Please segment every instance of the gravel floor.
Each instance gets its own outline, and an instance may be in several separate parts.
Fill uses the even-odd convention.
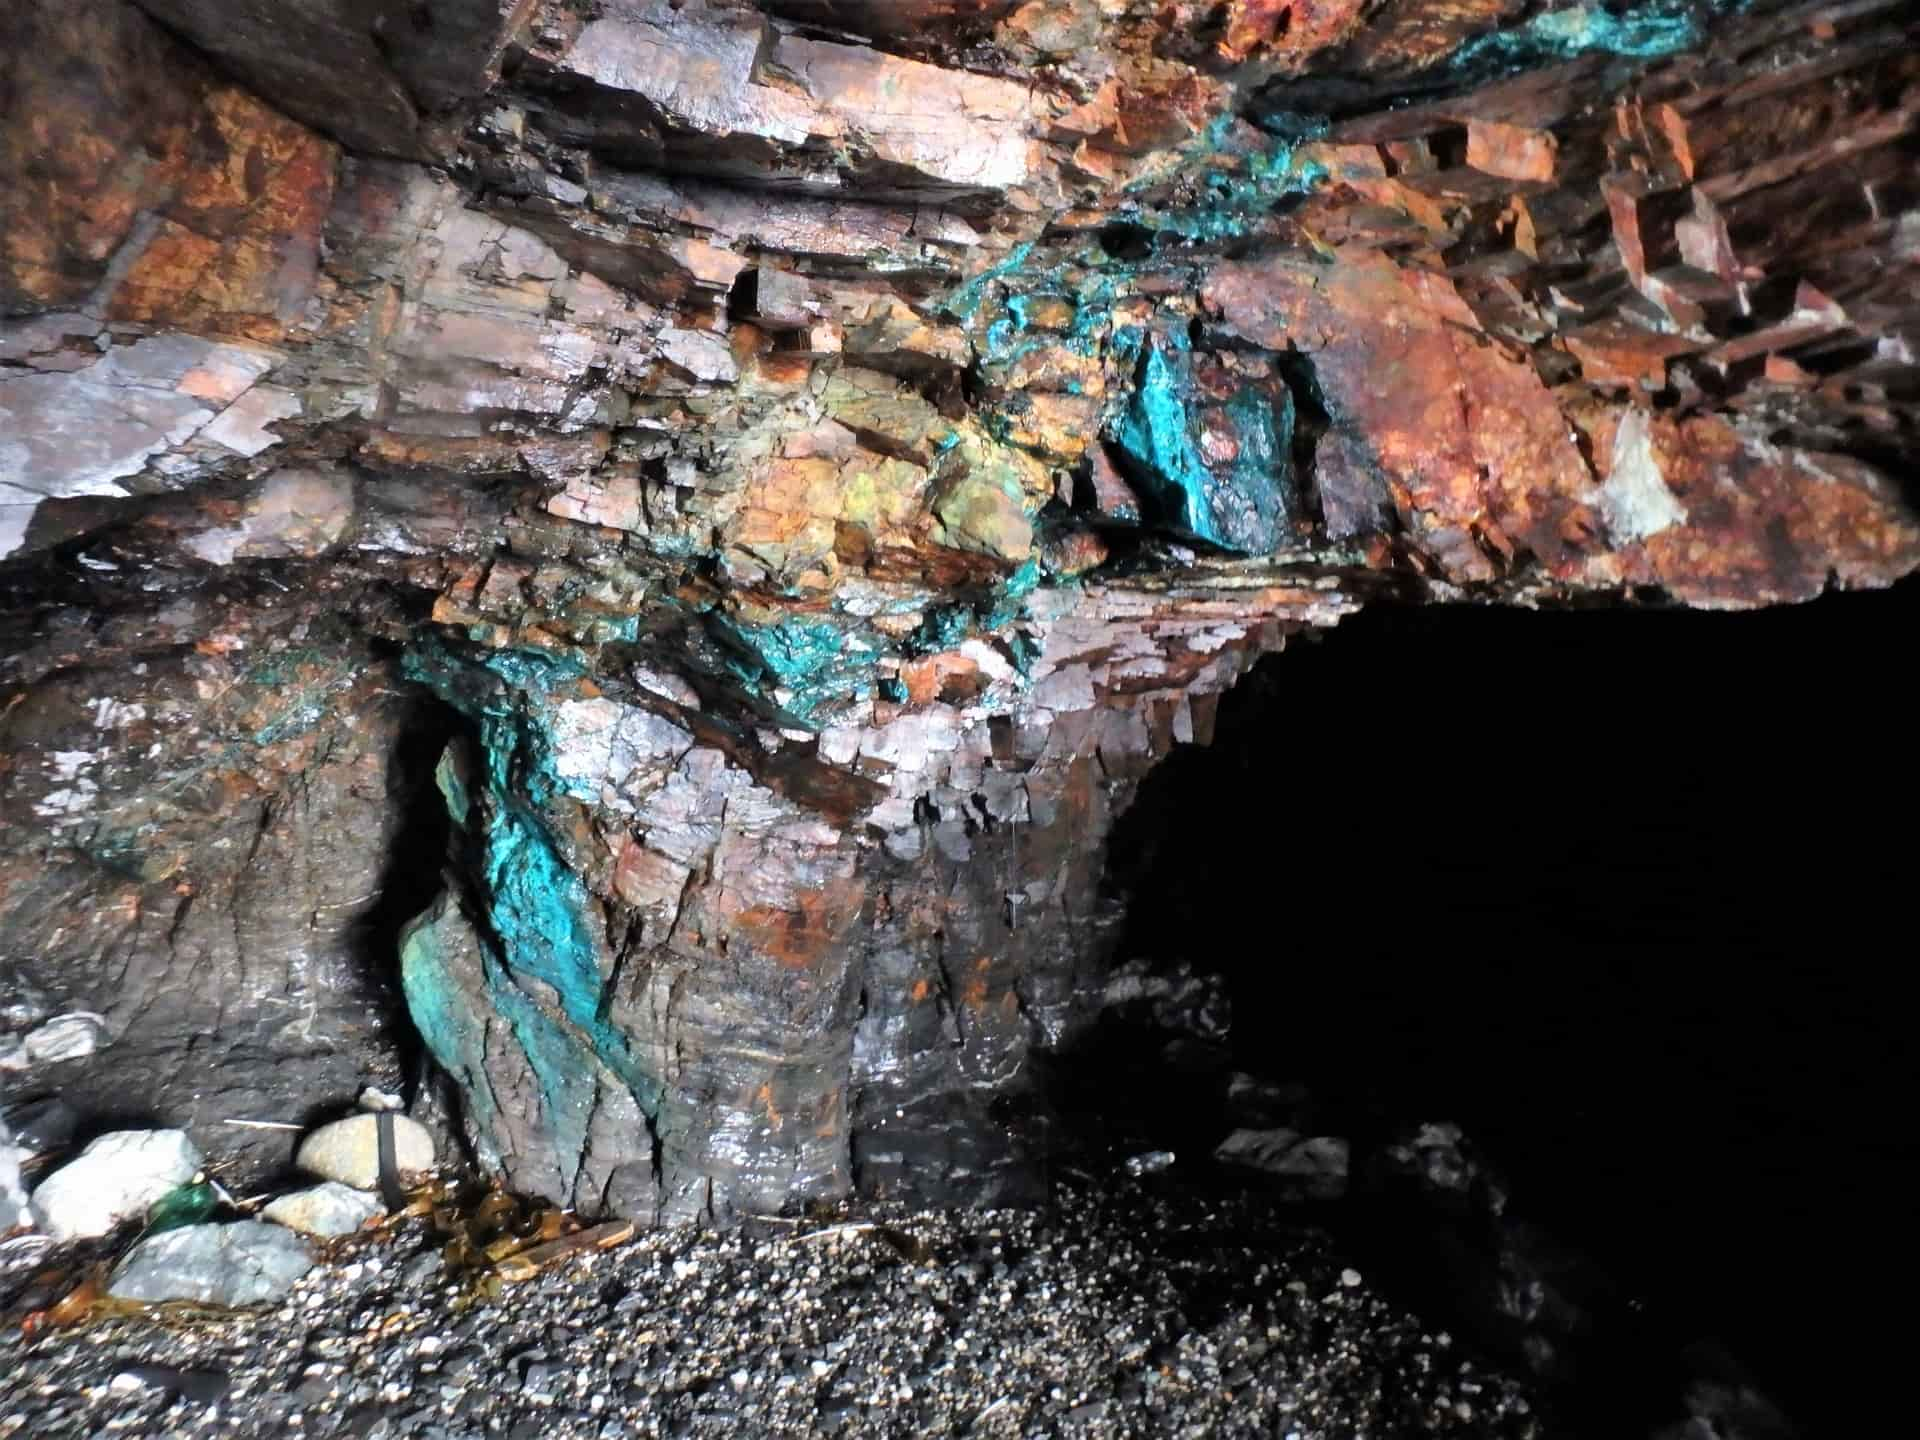
[[[682,1229],[643,1234],[620,1250],[576,1260],[484,1299],[446,1273],[422,1223],[383,1242],[355,1241],[339,1259],[316,1268],[278,1308],[212,1319],[118,1318],[28,1340],[12,1325],[0,1339],[0,1437],[137,1436],[580,1437],[715,1435],[1341,1437],[1541,1435],[1525,1386],[1477,1366],[1457,1345],[1381,1299],[1318,1236],[1291,1230],[1282,1214],[1259,1200],[1179,1199],[1125,1182],[1102,1192],[1065,1193],[1054,1210],[913,1213],[868,1206],[858,1213],[723,1235]]]

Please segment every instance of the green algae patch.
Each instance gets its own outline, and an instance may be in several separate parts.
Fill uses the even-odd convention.
[[[1159,521],[1183,533],[1215,541],[1208,495],[1213,478],[1194,446],[1181,378],[1158,345],[1148,347],[1130,403],[1114,432],[1115,442],[1144,482]]]
[[[929,607],[916,631],[906,639],[903,649],[910,658],[953,651],[972,635],[997,633],[1015,625],[1025,612],[1027,597],[1048,578],[1037,556],[1029,559],[999,584],[973,596],[950,603]],[[1018,669],[1024,676],[1037,652],[1023,632],[1016,629],[1007,638]]]
[[[1033,241],[1015,245],[1004,259],[961,285],[940,307],[945,314],[964,321],[972,318],[995,282],[1020,272],[1035,248]]]
[[[1021,247],[955,291],[944,307],[967,325],[987,384],[1012,395],[1003,410],[985,412],[1000,449],[1032,458],[1010,437],[1024,435],[1023,391],[1103,396],[1094,423],[1140,501],[1138,519],[1153,529],[1239,554],[1271,554],[1291,540],[1299,506],[1292,460],[1295,403],[1283,385],[1229,390],[1230,380],[1208,373],[1205,394],[1198,393],[1184,328],[1159,315],[1142,324],[1139,297],[1161,293],[1196,265],[1194,250],[1233,244],[1259,233],[1284,202],[1321,186],[1327,171],[1301,148],[1328,133],[1324,116],[1272,115],[1262,127],[1225,115],[1194,138],[1166,168],[1132,186],[1114,216],[1120,234],[1052,248]],[[1029,528],[1018,527],[1011,488],[975,484],[968,492],[943,494],[934,509],[953,545],[1024,561],[1044,499],[1023,485]],[[965,605],[929,622],[917,643],[931,647],[978,623]],[[1106,509],[1108,520],[1133,520],[1133,513]]]
[[[1247,236],[1287,198],[1312,192],[1326,177],[1325,167],[1315,161],[1301,159],[1296,152],[1300,143],[1323,138],[1329,127],[1324,117],[1289,116],[1280,136],[1261,134],[1255,144],[1236,140],[1237,118],[1229,115],[1216,120],[1205,130],[1183,162],[1177,202],[1140,206],[1135,218],[1162,239],[1173,238],[1192,243],[1225,243]]]

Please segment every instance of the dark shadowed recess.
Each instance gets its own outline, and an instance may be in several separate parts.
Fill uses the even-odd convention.
[[[1110,879],[1131,898],[1123,954],[1227,976],[1234,1065],[1270,1079],[1300,1082],[1355,1125],[1457,1120],[1510,1179],[1514,1207],[1593,1260],[1676,1337],[1718,1336],[1809,1435],[1877,1432],[1910,1342],[1902,1322],[1920,1254],[1912,1235],[1913,1014],[1902,998],[1913,951],[1912,826],[1920,789],[1906,688],[1920,587],[1752,614],[1637,612],[1528,613],[1467,607],[1369,611],[1322,640],[1268,659],[1222,705],[1214,745],[1181,750],[1152,776],[1114,838]],[[1218,1136],[1191,1114],[1177,1082],[1159,1074],[1145,1087],[1195,1150]]]
[[[378,977],[383,1001],[388,1007],[401,1068],[411,1092],[435,1075],[401,993],[397,961],[403,929],[438,898],[444,886],[452,825],[435,779],[437,766],[451,741],[469,728],[456,710],[430,695],[415,691],[395,743],[388,772],[388,812],[400,818],[385,859],[375,902],[358,919],[355,936],[363,973]]]

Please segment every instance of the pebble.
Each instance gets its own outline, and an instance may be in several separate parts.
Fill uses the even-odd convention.
[[[105,1018],[97,1013],[80,1011],[57,1016],[46,1021],[0,1051],[0,1070],[24,1071],[36,1065],[45,1065],[84,1057],[94,1053],[107,1039]]]
[[[362,1190],[373,1190],[379,1185],[378,1138],[379,1117],[371,1113],[360,1113],[319,1127],[302,1142],[294,1161],[306,1173]],[[418,1122],[400,1114],[393,1116],[396,1169],[403,1175],[416,1175],[432,1170],[435,1158],[434,1143],[430,1132]]]
[[[4,1118],[0,1118],[0,1235],[21,1226],[32,1224],[28,1198],[21,1175],[21,1165],[28,1157],[28,1152],[17,1144]]]
[[[115,1374],[109,1382],[110,1390],[122,1394],[145,1390],[178,1394],[198,1404],[213,1404],[225,1394],[229,1384],[229,1377],[221,1371],[186,1370],[166,1365],[140,1365]]]
[[[115,1131],[97,1138],[75,1159],[49,1175],[32,1193],[31,1210],[40,1228],[57,1241],[104,1236],[126,1220],[136,1218],[177,1187],[193,1179],[203,1162],[199,1151],[181,1130]]]
[[[327,1181],[319,1185],[278,1197],[263,1208],[261,1214],[264,1219],[317,1238],[333,1238],[353,1233],[385,1211],[378,1199],[362,1191],[336,1181]]]

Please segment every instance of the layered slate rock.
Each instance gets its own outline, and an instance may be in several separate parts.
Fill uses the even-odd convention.
[[[1920,524],[1898,478],[1915,458],[1915,32],[1898,6],[1571,6],[1272,4],[473,0],[396,4],[26,0],[2,20],[0,319],[0,962],[55,1013],[98,1012],[97,1050],[27,1072],[102,1112],[138,1103],[266,1169],[287,1163],[285,1139],[226,1119],[290,1121],[425,1068],[448,1080],[474,1157],[517,1189],[639,1218],[758,1213],[852,1188],[1018,1193],[1046,1118],[1006,1104],[1094,1012],[1120,901],[1099,887],[1107,829],[1157,757],[1208,737],[1213,702],[1255,658],[1376,598],[1754,606],[1895,581],[1920,564]]]
[[[496,78],[505,50],[538,8],[534,0],[136,0],[141,9],[209,55],[293,117],[355,149],[371,153],[426,157],[446,147],[434,123],[446,112],[483,94]]]

